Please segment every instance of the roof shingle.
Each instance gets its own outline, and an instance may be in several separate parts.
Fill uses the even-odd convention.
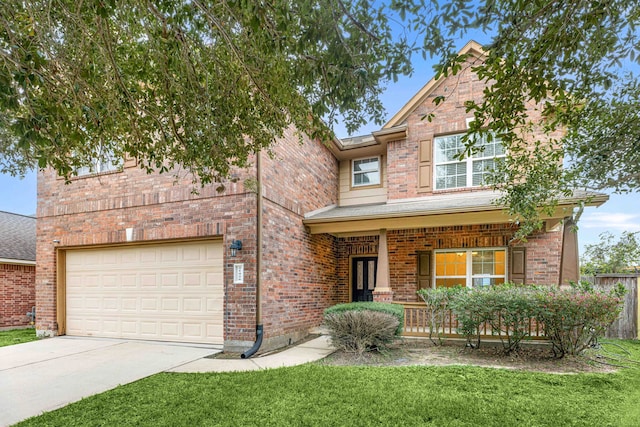
[[[36,257],[36,218],[34,217],[0,211],[0,259],[4,259],[26,261],[35,261]]]

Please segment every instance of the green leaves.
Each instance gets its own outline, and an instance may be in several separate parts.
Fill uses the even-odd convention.
[[[590,244],[585,246],[585,251],[581,260],[581,273],[587,275],[592,275],[606,273],[622,273],[626,271],[631,271],[636,267],[640,265],[640,241],[638,237],[640,232],[634,232],[624,231],[617,241],[614,240],[614,236],[608,232],[604,232],[599,235],[600,241],[595,244]]]
[[[631,142],[640,140],[638,113],[638,72],[624,74],[621,70],[637,59],[640,47],[640,7],[636,1],[616,0],[606,2],[554,1],[529,2],[505,0],[463,4],[453,1],[442,7],[442,21],[452,31],[467,32],[470,27],[491,29],[495,33],[492,42],[486,46],[487,54],[484,62],[472,68],[479,77],[489,84],[480,103],[466,103],[467,112],[474,114],[475,120],[470,129],[471,134],[493,133],[501,138],[507,150],[508,161],[495,170],[490,183],[505,194],[497,203],[507,206],[510,213],[518,217],[521,225],[517,238],[524,238],[542,225],[543,214],[554,208],[560,197],[570,195],[574,189],[610,189],[619,192],[640,190],[638,146]],[[456,73],[459,62],[443,53],[444,60],[438,70],[440,74]],[[462,15],[475,17],[467,23],[449,19],[448,14],[461,8],[468,10]],[[468,150],[473,151],[475,138],[471,136]]]
[[[640,3],[627,0],[611,0],[606,2],[493,0],[479,2],[422,0],[375,2],[364,0],[304,0],[292,2],[229,0],[214,2],[206,0],[149,2],[140,0],[74,2],[70,0],[32,1],[6,0],[0,3],[0,171],[19,175],[32,167],[52,167],[68,179],[101,146],[114,156],[136,157],[145,170],[189,170],[201,184],[224,179],[232,166],[245,166],[254,152],[267,149],[291,125],[313,137],[332,138],[330,128],[340,116],[350,133],[369,120],[382,124],[385,112],[379,98],[385,83],[412,72],[412,54],[441,58],[437,76],[458,73],[468,58],[454,54],[456,43],[478,29],[493,35],[483,62],[472,66],[480,79],[489,84],[481,101],[464,104],[475,117],[470,133],[496,135],[506,144],[508,159],[496,169],[490,184],[506,193],[500,201],[521,221],[520,238],[541,227],[544,211],[554,207],[559,197],[577,188],[637,191],[640,186],[639,80],[637,71],[624,75],[620,69],[640,62]],[[470,138],[467,149],[472,152],[475,138]]]
[[[378,98],[384,82],[410,70],[410,47],[406,41],[394,41],[385,10],[366,1],[344,2],[312,1],[284,2],[206,1],[150,2],[135,0],[112,2],[77,2],[66,0],[25,2],[8,0],[0,4],[0,118],[3,141],[0,147],[0,171],[20,174],[32,166],[51,167],[67,178],[95,154],[96,145],[117,156],[136,157],[146,170],[189,170],[201,184],[224,179],[232,166],[245,166],[251,154],[266,149],[292,124],[301,132],[327,139],[332,135],[323,118],[330,123],[341,114],[351,130],[372,119],[381,121],[383,108]]]

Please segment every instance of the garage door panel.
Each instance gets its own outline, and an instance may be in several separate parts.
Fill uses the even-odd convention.
[[[69,250],[66,257],[67,335],[119,337],[218,344],[223,342],[223,276],[222,272],[223,252],[221,242],[195,242],[187,243],[77,250]]]
[[[202,286],[203,278],[203,274],[205,273],[199,273],[187,272],[189,273],[184,273],[183,278],[183,286],[186,287],[198,287]],[[206,277],[205,275],[205,279],[206,281]]]
[[[126,298],[122,298],[121,301],[121,308],[123,312],[137,312],[139,307],[138,300],[139,299],[135,298],[128,297]]]
[[[138,278],[139,277],[134,274],[123,274],[119,276],[119,284],[120,284],[122,288],[134,288],[138,287]]]
[[[203,304],[201,298],[183,298],[183,308],[184,312],[189,313],[198,314],[202,314],[203,310]]]
[[[178,274],[172,273],[167,273],[169,274],[164,274],[160,275],[160,283],[162,288],[164,289],[169,288],[173,288],[178,287],[178,278],[179,278]]]

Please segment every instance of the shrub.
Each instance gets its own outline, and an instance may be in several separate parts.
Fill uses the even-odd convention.
[[[404,320],[404,307],[399,304],[376,302],[351,302],[353,303],[338,304],[325,309],[324,313],[325,317],[329,314],[350,311],[362,311],[366,310],[371,311],[375,311],[389,314],[397,318],[398,322],[397,335],[401,334],[403,330]]]
[[[622,308],[623,289],[619,286],[609,294],[596,291],[589,285],[584,283],[574,284],[573,289],[567,290],[560,290],[554,287],[523,286],[506,283],[488,288],[470,289],[436,289],[422,290],[417,293],[425,300],[429,317],[430,337],[434,342],[433,333],[441,343],[441,331],[444,332],[444,323],[450,310],[458,320],[458,332],[467,338],[467,343],[473,347],[480,346],[483,328],[488,324],[491,328],[491,334],[500,337],[505,354],[519,349],[522,340],[527,338],[530,332],[530,325],[534,322],[542,325],[544,334],[551,343],[554,354],[559,358],[567,354],[578,355],[592,344],[618,316]]]
[[[574,355],[579,354],[595,342],[598,337],[603,335],[607,328],[618,316],[622,308],[622,297],[617,289],[609,294],[594,291],[584,287],[575,287],[561,290],[553,288],[538,293],[538,299],[536,317],[542,323],[545,336],[551,341],[553,352],[556,357],[562,357],[567,354]]]
[[[360,355],[366,351],[379,350],[385,348],[388,343],[392,342],[396,334],[398,323],[397,318],[387,313],[365,310],[347,311],[325,315],[325,324],[328,328],[331,342],[335,348],[345,351],[356,353]]]
[[[449,316],[450,308],[450,303],[457,293],[466,291],[466,288],[458,287],[447,287],[424,289],[419,290],[418,294],[424,301],[427,306],[428,317],[427,321],[429,325],[429,339],[436,345],[441,345],[444,339],[445,323]]]
[[[392,304],[376,303],[352,303],[338,305],[325,310],[324,319],[325,324],[329,330],[330,339],[335,348],[349,352],[354,352],[360,355],[367,351],[384,349],[402,330],[403,312],[403,307]]]
[[[494,287],[487,291],[486,303],[490,312],[487,320],[491,327],[493,334],[498,334],[502,344],[504,352],[507,354],[519,349],[521,341],[529,336],[531,323],[535,320],[537,296],[538,289],[530,286],[525,287],[509,284],[506,284]]]
[[[467,344],[472,347],[476,348],[480,346],[481,338],[481,328],[485,322],[487,322],[493,314],[492,309],[486,300],[488,290],[482,289],[471,289],[466,292],[457,293],[450,302],[450,306],[458,321],[458,332],[467,338]]]

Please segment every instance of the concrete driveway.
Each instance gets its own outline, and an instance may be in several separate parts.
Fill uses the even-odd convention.
[[[0,426],[8,426],[30,417],[58,408],[92,395],[177,367],[220,351],[214,348],[169,343],[68,337],[56,337],[33,342],[0,348]]]

